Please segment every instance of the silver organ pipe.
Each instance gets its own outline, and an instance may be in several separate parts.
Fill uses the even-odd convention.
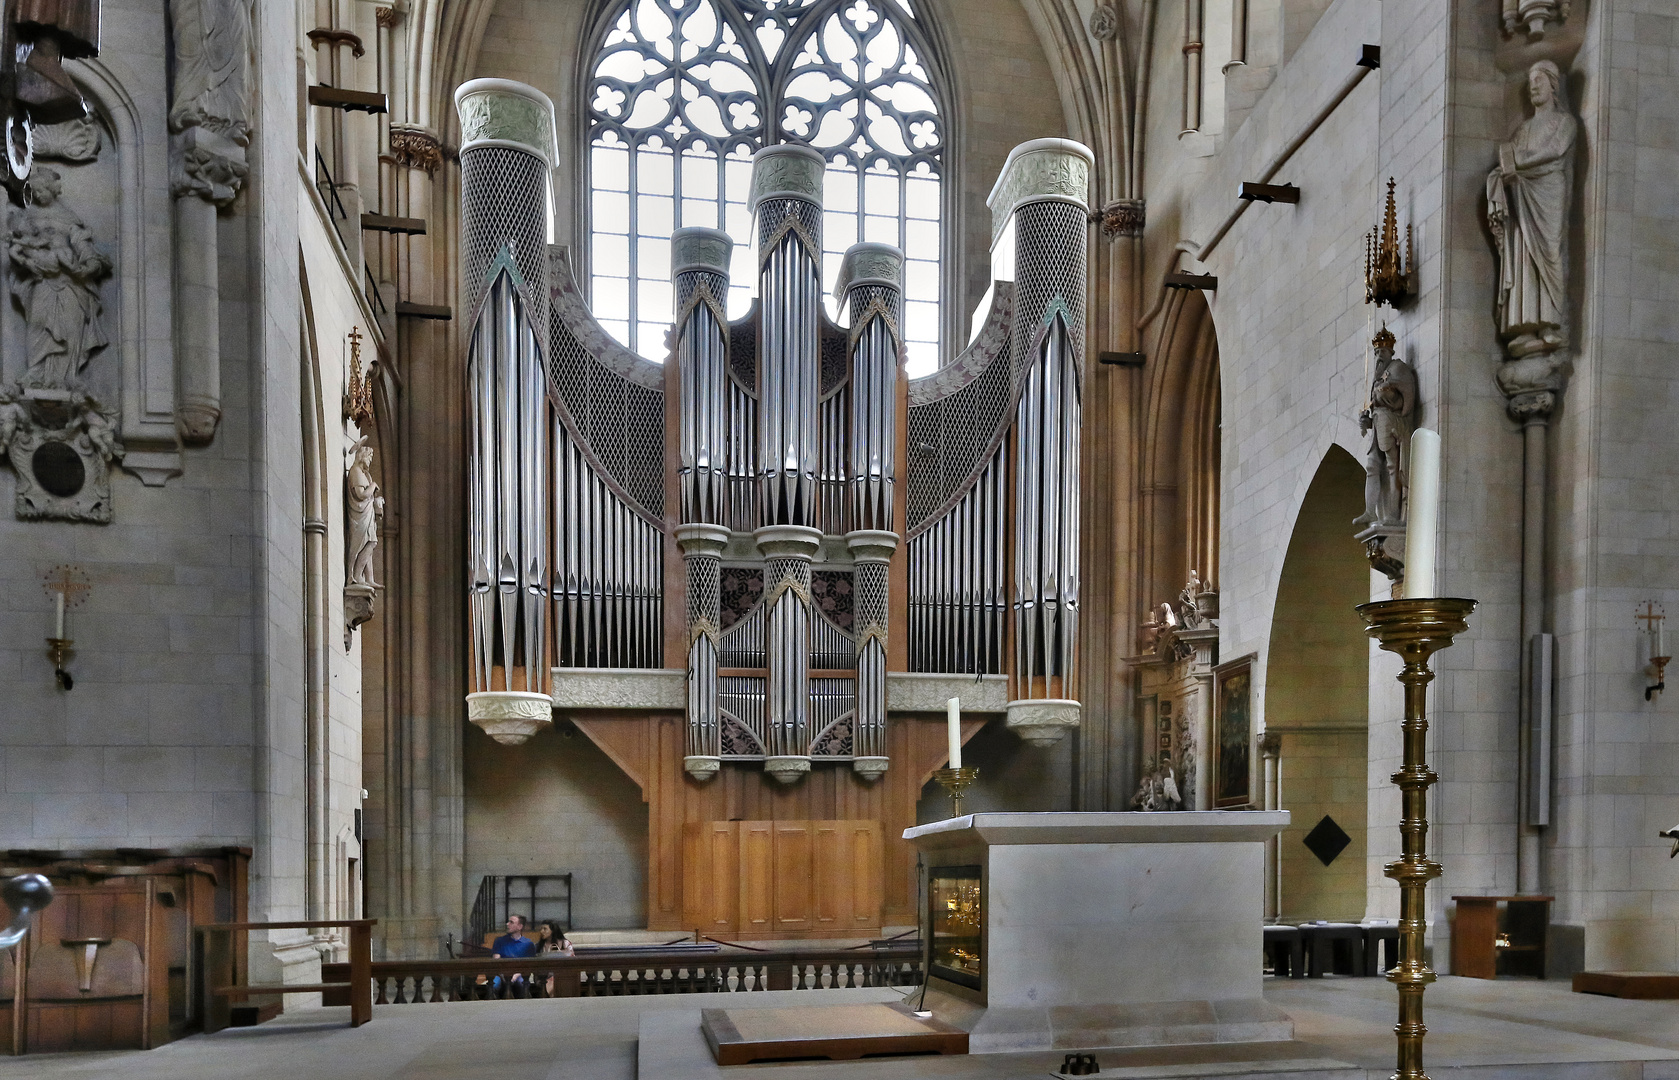
[[[821,153],[804,146],[785,144],[762,148],[754,157],[751,200],[758,224],[759,303],[757,404],[759,468],[759,527],[753,535],[765,560],[764,583],[766,615],[765,770],[787,784],[809,772],[811,739],[809,669],[811,622],[811,564],[821,545],[815,501],[819,460],[818,407],[821,394],[821,195],[826,163]]]
[[[850,247],[842,261],[835,292],[849,305],[850,397],[848,503],[850,527],[846,542],[854,560],[855,634],[855,718],[852,726],[854,770],[872,779],[886,771],[886,688],[889,566],[900,539],[893,530],[901,340],[900,335],[903,253],[889,244],[865,243]]]
[[[469,609],[472,628],[472,675],[467,716],[500,743],[520,743],[552,721],[548,543],[550,484],[547,467],[549,419],[545,366],[548,349],[548,285],[546,239],[546,187],[555,147],[552,104],[540,91],[503,80],[474,80],[459,87],[455,97],[462,129],[461,160],[464,290],[472,320],[467,362],[469,401],[468,519]]]
[[[708,779],[719,771],[722,751],[719,694],[721,557],[729,540],[727,496],[729,481],[725,457],[729,442],[730,390],[728,323],[725,312],[732,241],[726,233],[713,229],[685,228],[672,235],[672,262],[675,281],[680,432],[678,477],[683,523],[676,532],[687,575],[687,746],[684,769],[697,780]]]
[[[1079,704],[1074,698],[1078,599],[1080,427],[1086,279],[1088,178],[1093,159],[1089,149],[1068,140],[1046,139],[1023,144],[1012,151],[990,199],[997,221],[1013,220],[1015,295],[1011,352],[1020,375],[1013,450],[1013,677],[1007,724],[1031,742],[1051,742],[1079,722]]]

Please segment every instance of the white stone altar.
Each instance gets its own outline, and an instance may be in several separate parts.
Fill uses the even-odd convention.
[[[983,813],[917,826],[903,833],[922,853],[930,881],[944,868],[979,866],[982,904],[978,989],[932,975],[926,1007],[971,1032],[970,1053],[1290,1039],[1294,1028],[1288,1016],[1262,998],[1263,843],[1290,822],[1288,811],[1189,811],[1185,812]],[[923,935],[931,938],[924,912]]]

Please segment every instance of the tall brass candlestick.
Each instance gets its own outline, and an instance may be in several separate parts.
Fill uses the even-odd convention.
[[[1427,883],[1441,874],[1441,865],[1427,858],[1427,791],[1439,778],[1426,763],[1426,687],[1435,677],[1427,665],[1432,654],[1451,645],[1454,637],[1467,629],[1467,617],[1478,602],[1472,599],[1419,597],[1368,603],[1356,608],[1382,649],[1398,654],[1405,664],[1398,678],[1405,688],[1405,710],[1402,724],[1403,766],[1391,779],[1402,790],[1402,858],[1385,866],[1384,873],[1401,887],[1400,962],[1386,977],[1396,984],[1399,996],[1396,1080],[1429,1080],[1423,1070],[1423,993],[1436,976],[1424,960]]]

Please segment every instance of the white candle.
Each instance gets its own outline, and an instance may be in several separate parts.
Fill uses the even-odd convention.
[[[1659,618],[1655,620],[1656,630],[1656,648],[1655,655],[1663,657],[1668,655],[1665,646],[1665,631],[1664,633],[1665,622],[1665,618]]]
[[[1408,511],[1404,572],[1405,576],[1404,594],[1406,598],[1422,598],[1435,596],[1436,540],[1440,492],[1440,439],[1437,432],[1419,427],[1413,434],[1410,445]]]
[[[55,638],[60,639],[65,639],[65,592],[59,591],[54,593],[55,599]]]
[[[957,696],[947,700],[947,713],[949,757],[949,767],[953,769],[961,768],[961,751],[962,745],[960,725],[960,700]]]

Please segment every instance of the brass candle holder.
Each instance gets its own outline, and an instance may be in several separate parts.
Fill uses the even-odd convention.
[[[965,790],[977,780],[978,770],[972,767],[944,768],[934,771],[934,778],[949,793],[952,800],[952,817],[962,817],[961,805]]]
[[[1391,779],[1402,791],[1402,857],[1384,866],[1384,874],[1398,882],[1401,890],[1400,962],[1386,977],[1396,984],[1399,996],[1396,1080],[1429,1080],[1423,1070],[1423,993],[1436,976],[1424,960],[1427,883],[1442,874],[1441,864],[1427,859],[1427,791],[1439,778],[1426,763],[1426,687],[1435,677],[1428,665],[1432,654],[1451,645],[1455,636],[1467,630],[1467,617],[1478,601],[1461,598],[1410,598],[1368,603],[1356,607],[1366,624],[1366,632],[1378,641],[1380,648],[1398,654],[1405,664],[1398,678],[1405,688],[1402,768]]]
[[[48,647],[48,652],[54,667],[54,676],[59,686],[66,691],[72,690],[74,683],[73,677],[65,667],[65,663],[73,650],[74,640],[67,638],[50,637],[45,639]]]

